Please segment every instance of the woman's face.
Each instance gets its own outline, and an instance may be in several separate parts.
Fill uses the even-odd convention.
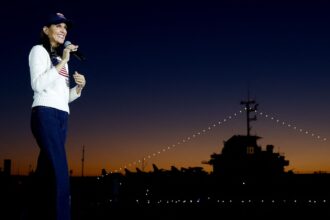
[[[52,24],[51,26],[43,28],[44,33],[47,35],[50,41],[51,46],[54,47],[58,47],[59,45],[64,43],[67,33],[67,26],[65,23],[61,23],[59,24]]]

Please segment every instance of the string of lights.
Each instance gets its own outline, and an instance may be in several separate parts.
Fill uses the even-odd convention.
[[[240,204],[242,205],[247,204],[245,205],[252,204],[271,204],[275,205],[286,204],[295,204],[299,205],[304,204],[314,205],[321,204],[327,204],[329,201],[326,199],[268,199],[270,198],[264,199],[220,199],[208,197],[203,199],[202,198],[190,199],[186,198],[178,199],[148,199],[142,198],[138,199],[132,199],[132,203],[135,200],[135,203],[139,205],[158,205],[165,204],[169,205],[188,204],[186,205],[193,204],[201,204],[205,203],[212,204],[225,204],[230,205],[228,204],[235,205]],[[108,203],[115,203],[115,201],[109,198]]]
[[[171,199],[173,200],[167,199],[161,200],[161,199],[153,201],[154,200],[149,199],[145,200],[141,199],[135,199],[136,203],[141,204],[149,204],[153,203],[162,204],[181,204],[179,203],[186,204],[195,204],[208,202],[222,204],[239,204],[237,203],[246,204],[253,204],[251,203],[258,204],[268,203],[275,204],[284,204],[291,203],[295,204],[299,203],[312,204],[318,204],[323,203],[323,204],[327,203],[327,199],[317,199],[319,200],[311,199],[300,200],[296,199],[280,199],[282,200],[276,199],[262,199],[258,200],[252,199],[241,200],[243,199],[235,200],[236,199],[223,200],[217,199],[207,198],[207,200],[203,201],[199,198],[197,199]]]
[[[275,122],[276,123],[283,126],[296,131],[302,134],[304,134],[317,139],[318,140],[323,142],[327,141],[327,138],[323,137],[320,135],[314,133],[309,130],[303,129],[292,123],[287,122],[276,117],[270,114],[268,114],[264,112],[259,112],[256,110],[255,109],[255,113],[259,114],[258,115]]]
[[[119,168],[114,170],[110,170],[110,173],[114,173],[121,172],[125,169],[136,166],[144,162],[162,154],[179,146],[185,144],[198,137],[209,132],[213,129],[222,125],[231,120],[236,118],[245,111],[243,109],[236,112],[218,121],[217,122],[210,125],[204,129],[199,130],[199,131],[192,134],[192,135],[182,139],[175,143],[169,146],[163,148],[157,151],[144,156],[143,159],[142,159],[126,164]]]
[[[159,150],[144,156],[143,159],[142,159],[128,163],[119,168],[114,170],[110,170],[110,173],[114,173],[123,172],[125,169],[138,166],[139,165],[144,162],[160,155],[179,146],[187,143],[201,135],[205,134],[215,128],[220,126],[229,121],[236,118],[240,115],[245,111],[247,111],[247,107],[243,109],[238,111],[222,119],[217,122],[210,125],[206,128],[199,131],[193,134],[192,135],[182,139],[175,143],[169,146],[163,148]],[[318,140],[323,142],[327,141],[327,138],[323,137],[308,130],[303,129],[297,126],[292,123],[289,123],[274,116],[270,114],[264,112],[260,112],[256,110],[253,111],[258,115],[263,117],[283,126],[294,130],[301,133],[317,139]]]

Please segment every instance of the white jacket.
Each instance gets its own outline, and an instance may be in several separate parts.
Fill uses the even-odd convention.
[[[76,99],[81,96],[76,91],[76,87],[69,89],[69,78],[59,74],[55,67],[54,67],[52,63],[49,55],[46,49],[41,45],[35,45],[31,50],[29,56],[29,62],[31,81],[31,85],[34,92],[33,101],[32,107],[37,106],[46,106],[55,108],[63,111],[70,112],[68,104]],[[68,73],[68,67],[67,63],[65,67]]]

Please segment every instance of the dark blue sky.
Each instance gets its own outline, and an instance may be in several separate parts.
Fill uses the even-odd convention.
[[[29,165],[35,166],[37,150],[29,128],[30,108],[32,101],[28,64],[28,52],[38,39],[44,17],[50,12],[61,12],[76,23],[66,39],[79,45],[87,60],[82,63],[72,58],[70,62],[70,70],[85,73],[87,86],[81,99],[71,104],[71,112],[68,143],[68,152],[72,169],[79,171],[81,145],[87,145],[89,173],[98,173],[101,168],[114,169],[150,154],[224,118],[240,109],[239,101],[246,98],[248,86],[252,97],[260,103],[260,110],[274,114],[285,121],[290,121],[305,130],[310,130],[324,137],[330,137],[330,98],[330,40],[330,1],[280,1],[202,1],[55,1],[24,1],[13,0],[2,4],[0,17],[2,21],[2,51],[1,55],[2,75],[0,90],[2,103],[1,114],[0,159],[12,158],[15,170],[26,171]],[[295,170],[330,170],[330,163],[325,155],[330,153],[328,142],[319,142],[286,129],[281,129],[261,118],[253,126],[253,132],[265,138],[265,144],[271,143],[279,146]],[[222,141],[237,133],[246,133],[243,115],[232,127],[220,128],[209,136],[183,148],[159,156],[148,163],[158,163],[165,168],[171,165],[184,166],[201,166],[200,161],[209,159],[211,153],[221,151]]]

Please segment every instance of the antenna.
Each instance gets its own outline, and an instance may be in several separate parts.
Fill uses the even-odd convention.
[[[83,178],[84,174],[84,168],[85,154],[85,147],[83,144],[82,149],[82,160],[81,158],[82,166],[81,175]]]
[[[251,121],[256,121],[257,119],[256,114],[255,116],[251,118],[250,115],[251,112],[255,112],[257,109],[259,105],[260,104],[257,104],[255,100],[250,100],[250,92],[248,87],[248,96],[247,101],[241,101],[240,105],[245,105],[246,112],[247,128],[247,136],[250,136],[251,127],[250,124]],[[250,105],[255,105],[252,107],[250,107]]]
[[[142,159],[141,167],[142,171],[146,171],[145,170],[147,163],[145,160],[146,159]]]

